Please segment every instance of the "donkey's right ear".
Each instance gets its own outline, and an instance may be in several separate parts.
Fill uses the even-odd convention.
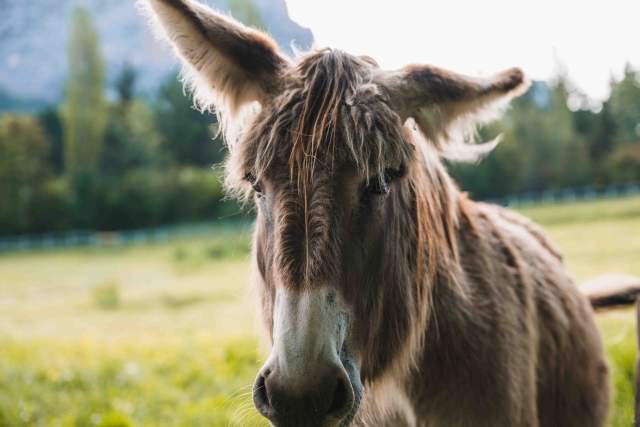
[[[283,73],[289,66],[289,62],[278,50],[275,42],[265,34],[256,30],[249,28],[230,18],[217,13],[205,6],[191,0],[139,0],[140,4],[173,47],[177,55],[185,65],[187,83],[191,86],[197,103],[203,108],[213,107],[217,110],[233,114],[244,104],[254,101],[263,102],[280,89]]]

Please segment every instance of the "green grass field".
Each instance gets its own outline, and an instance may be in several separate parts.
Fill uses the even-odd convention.
[[[0,426],[266,426],[252,409],[250,392],[253,378],[265,355],[265,345],[260,341],[253,296],[247,286],[250,231],[238,231],[155,245],[114,248],[64,250],[0,255]],[[543,225],[564,252],[571,270],[579,281],[607,272],[622,272],[640,275],[640,198],[527,208],[521,211]],[[615,395],[611,413],[611,427],[631,426],[635,353],[633,311],[621,310],[599,315],[614,374]]]

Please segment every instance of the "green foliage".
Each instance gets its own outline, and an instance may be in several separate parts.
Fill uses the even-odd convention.
[[[629,182],[640,182],[640,138],[639,141],[633,144],[626,144],[616,147],[609,155],[606,161],[606,173],[611,182],[618,182],[622,183]]]
[[[119,175],[135,169],[156,169],[167,166],[169,162],[169,155],[162,150],[160,144],[161,139],[156,129],[154,113],[143,100],[135,98],[136,89],[137,73],[131,66],[126,65],[116,80],[115,87],[118,97],[117,101],[109,107],[109,118],[105,138],[104,146],[101,152],[101,173],[108,176]]]
[[[74,12],[72,18],[72,28],[68,46],[69,71],[66,87],[66,96],[63,108],[65,144],[65,168],[69,173],[74,174],[78,172],[93,173],[98,167],[108,115],[104,89],[105,71],[98,44],[98,34],[86,9],[79,7]]]
[[[223,142],[220,138],[213,139],[214,135],[213,126],[215,122],[213,115],[200,113],[194,109],[192,102],[185,94],[181,83],[176,76],[169,76],[165,83],[160,87],[158,95],[154,105],[155,125],[160,137],[162,146],[167,152],[172,160],[179,164],[187,164],[202,167],[209,167],[223,160],[226,152]]]
[[[623,79],[619,82],[612,83],[610,101],[611,114],[615,124],[615,139],[617,144],[630,143],[640,141],[640,73],[629,65],[625,69]]]
[[[186,426],[267,426],[251,407],[250,386],[260,363],[255,341],[251,339],[229,341],[223,345],[209,340],[187,339],[182,341],[168,342],[157,346],[99,345],[88,342],[78,346],[49,341],[26,343],[4,339],[0,348],[0,412],[0,425],[4,427],[43,425],[56,425],[73,427]]]
[[[36,209],[42,195],[45,191],[44,184],[50,174],[49,159],[50,152],[49,143],[37,121],[31,117],[5,115],[0,120],[0,231],[6,233],[19,233],[37,229],[47,224],[41,224],[34,218],[39,213]]]
[[[30,231],[45,232],[60,231],[69,229],[73,224],[73,216],[75,200],[70,180],[64,176],[50,178],[43,181],[37,195],[32,202]]]
[[[604,334],[611,374],[613,390],[611,410],[609,416],[609,425],[613,427],[633,426],[635,395],[636,356],[635,329],[633,311],[628,309],[628,316],[605,315],[600,318],[598,323]]]
[[[534,84],[528,94],[514,102],[513,108],[509,110],[503,121],[484,130],[481,135],[486,139],[502,134],[503,142],[484,160],[478,165],[453,165],[452,170],[464,189],[469,191],[477,198],[496,197],[511,194],[579,186],[592,183],[592,166],[588,142],[576,130],[574,115],[567,106],[570,93],[566,81],[560,79],[550,87],[540,83]],[[549,96],[546,105],[539,105],[535,97],[538,91]]]
[[[0,425],[4,427],[55,425],[74,427],[185,426],[190,425],[258,427],[267,425],[252,407],[250,387],[263,359],[257,352],[257,342],[252,339],[237,339],[221,344],[207,340],[189,338],[152,346],[120,344],[108,346],[87,342],[71,345],[55,341],[40,341],[26,342],[3,339],[0,348],[0,416]],[[608,331],[606,336],[614,339],[607,346],[615,389],[608,427],[627,427],[632,424],[633,412],[635,351],[633,326],[626,321],[612,321],[605,319],[601,322]]]
[[[104,230],[138,228],[158,226],[164,224],[185,221],[214,220],[224,205],[221,201],[224,196],[222,186],[218,178],[210,170],[190,168],[155,170],[134,168],[120,176],[103,177],[99,179],[86,175],[80,186],[75,190],[83,204],[76,206],[77,223],[81,224],[86,220],[86,227],[92,227]]]
[[[589,185],[597,186],[638,180],[637,148],[640,143],[640,85],[635,71],[628,67],[624,78],[619,82],[612,82],[612,94],[597,113],[588,109],[570,110],[584,104],[584,96],[573,88],[565,76],[548,85],[537,81],[525,96],[516,100],[501,121],[482,130],[481,137],[486,141],[501,133],[504,141],[478,165],[451,165],[451,170],[463,188],[477,198],[501,197],[505,195]]]
[[[103,230],[142,228],[187,221],[213,220],[221,217],[228,211],[240,211],[233,202],[225,202],[221,181],[209,170],[188,168],[161,170],[132,169],[119,176],[98,177],[87,174],[79,174],[73,179],[66,176],[36,180],[30,175],[30,170],[24,168],[13,174],[9,167],[1,169],[9,173],[0,186],[0,233],[16,233],[36,231],[56,231],[74,228],[91,228]],[[34,168],[31,172],[40,173],[46,169]],[[32,156],[30,161],[34,163],[38,157]],[[0,135],[0,149],[3,140]]]
[[[118,175],[136,169],[156,169],[167,166],[169,155],[161,150],[160,143],[160,137],[155,128],[155,123],[152,110],[140,99],[126,102],[121,102],[111,107],[109,113],[109,121],[105,137],[105,141],[101,156],[101,171],[103,175]]]
[[[135,88],[138,75],[136,69],[128,63],[126,63],[116,80],[115,87],[121,104],[126,104],[130,102],[134,99],[136,87]]]
[[[63,131],[63,124],[60,112],[56,107],[48,106],[38,113],[37,116],[39,123],[50,142],[50,164],[52,172],[57,175],[62,174],[64,167],[64,154]]]

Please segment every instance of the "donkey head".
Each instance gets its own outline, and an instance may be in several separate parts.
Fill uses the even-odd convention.
[[[381,70],[373,60],[333,50],[320,50],[292,61],[284,56],[269,37],[189,0],[146,0],[145,5],[185,65],[185,74],[200,107],[216,109],[231,149],[227,173],[227,186],[245,198],[253,198],[257,212],[253,259],[254,279],[261,295],[262,317],[272,344],[271,354],[256,380],[253,397],[258,410],[276,426],[347,426],[354,420],[366,386],[390,371],[407,368],[422,340],[428,317],[428,288],[439,252],[452,247],[450,184],[437,161],[429,168],[421,152],[444,150],[445,142],[464,137],[469,124],[485,119],[498,101],[507,100],[526,88],[522,73],[514,68],[487,80],[472,79],[430,66],[415,65],[391,72]],[[238,132],[238,123],[247,123]]]

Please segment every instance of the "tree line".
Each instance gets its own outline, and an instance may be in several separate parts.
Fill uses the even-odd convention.
[[[225,158],[225,146],[215,133],[215,117],[194,110],[177,77],[170,74],[153,94],[141,94],[137,86],[140,76],[132,66],[124,66],[111,88],[106,88],[105,65],[101,56],[97,32],[88,13],[80,7],[74,12],[68,48],[69,72],[63,102],[30,115],[3,114],[0,121],[0,235],[46,232],[73,229],[93,229],[106,230],[151,227],[164,224],[238,217],[242,210],[233,202],[225,199],[220,178],[211,168]],[[621,80],[611,80],[611,96],[595,108],[586,97],[574,89],[566,76],[560,76],[550,83],[536,82],[526,95],[516,100],[501,121],[481,129],[480,138],[490,139],[502,133],[502,143],[478,165],[450,164],[450,169],[462,188],[477,198],[492,198],[516,193],[582,186],[598,186],[640,180],[640,86],[638,70],[628,65]]]
[[[0,121],[0,235],[35,233],[73,229],[95,229],[106,230],[149,227],[170,223],[198,221],[237,215],[240,210],[234,203],[225,200],[220,179],[211,167],[224,158],[224,144],[215,135],[215,119],[194,110],[176,75],[169,75],[153,95],[141,94],[138,90],[139,74],[130,66],[124,66],[111,88],[106,88],[105,65],[101,56],[97,32],[87,11],[80,8],[74,11],[68,47],[69,72],[62,104],[48,107],[33,115],[3,114]]]
[[[566,75],[560,75],[549,83],[535,82],[527,93],[514,101],[502,120],[481,129],[480,138],[490,139],[501,133],[502,141],[498,147],[477,165],[459,164],[451,165],[450,170],[463,188],[477,198],[493,198],[516,194],[585,186],[600,187],[612,184],[640,182],[640,73],[628,64],[620,80],[611,80],[611,94],[601,105],[594,105],[586,96],[575,89]]]

